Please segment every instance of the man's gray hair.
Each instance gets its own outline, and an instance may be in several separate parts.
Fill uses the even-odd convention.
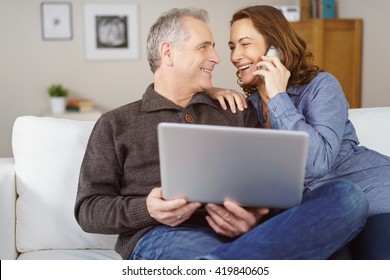
[[[158,69],[161,64],[161,58],[159,52],[160,43],[167,42],[172,43],[179,48],[183,46],[183,44],[187,38],[183,25],[182,18],[187,17],[198,19],[206,23],[208,22],[208,14],[206,10],[197,8],[174,8],[162,14],[150,28],[147,40],[147,58],[149,62],[150,68],[153,73]]]

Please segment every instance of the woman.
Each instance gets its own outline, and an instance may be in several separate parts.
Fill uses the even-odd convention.
[[[306,51],[306,44],[295,32],[279,10],[270,6],[253,6],[241,10],[235,13],[232,18],[229,44],[231,61],[237,69],[238,82],[243,87],[248,99],[256,109],[260,121],[265,128],[306,131],[310,136],[305,185],[311,189],[337,178],[349,180],[360,186],[370,202],[369,218],[364,228],[353,245],[357,259],[390,259],[390,158],[359,145],[359,141],[353,125],[348,118],[349,105],[338,81],[330,74],[322,71],[314,65],[312,54]],[[232,105],[234,100],[241,109],[246,101],[230,90],[211,92],[212,97],[219,100],[224,108],[226,99]],[[281,53],[281,58],[263,56],[271,46],[276,47]]]

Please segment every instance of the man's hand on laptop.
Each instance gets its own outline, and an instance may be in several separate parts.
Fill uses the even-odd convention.
[[[209,215],[206,218],[209,224],[217,233],[230,237],[236,237],[241,235],[247,232],[257,225],[262,218],[269,213],[269,208],[244,208],[235,203],[231,201],[225,201],[223,205],[209,204],[206,205],[206,209]]]
[[[162,197],[162,188],[161,187],[157,188],[154,188],[147,197],[146,200],[147,209],[151,217],[163,224],[170,226],[176,226],[180,224],[189,218],[201,205],[201,203],[193,202],[187,202],[187,200],[182,198],[178,199],[168,200],[164,200]]]

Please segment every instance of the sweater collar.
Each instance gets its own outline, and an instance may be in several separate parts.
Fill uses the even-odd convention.
[[[154,89],[154,84],[149,85],[144,94],[142,100],[142,111],[150,112],[154,111],[170,109],[173,110],[182,111],[183,107],[177,105],[171,101],[167,99],[158,93]],[[205,104],[212,106],[216,108],[218,107],[216,103],[212,100],[204,93],[196,93],[193,97],[189,105],[187,106],[198,103]]]

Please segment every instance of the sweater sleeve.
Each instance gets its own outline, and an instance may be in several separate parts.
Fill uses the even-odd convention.
[[[85,232],[89,232],[105,234],[118,234],[146,227],[157,223],[148,213],[146,205],[146,196],[137,196],[122,193],[121,183],[121,179],[123,172],[123,165],[116,142],[113,125],[107,117],[103,115],[96,124],[91,134],[87,147],[80,171],[79,184],[76,200],[75,209],[75,216],[77,221]]]

